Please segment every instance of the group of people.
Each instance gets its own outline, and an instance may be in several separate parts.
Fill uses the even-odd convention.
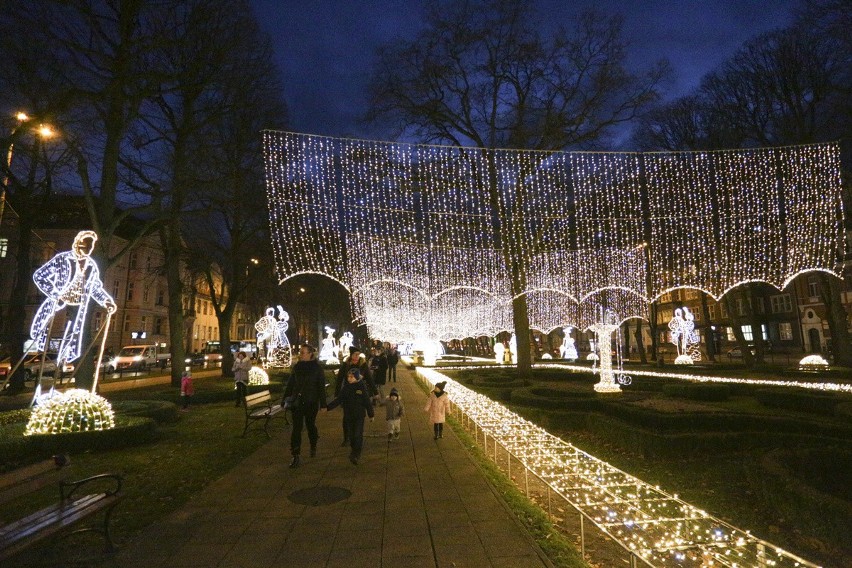
[[[292,412],[292,428],[290,442],[291,458],[290,467],[295,468],[301,465],[303,429],[307,430],[311,458],[315,456],[319,437],[316,421],[320,409],[330,411],[340,406],[343,410],[342,424],[343,438],[342,446],[350,446],[349,461],[358,465],[363,449],[365,419],[374,420],[377,406],[384,406],[388,444],[400,437],[401,420],[405,413],[404,404],[397,389],[393,387],[385,397],[384,386],[389,380],[396,383],[396,366],[400,360],[397,351],[377,342],[370,349],[370,358],[363,357],[359,347],[350,347],[349,356],[339,368],[336,378],[334,399],[327,401],[325,373],[318,360],[316,347],[302,345],[284,392],[284,402]],[[445,394],[445,382],[436,385],[424,410],[428,412],[433,425],[435,440],[442,438],[444,421],[449,407],[449,399]],[[235,382],[237,386],[237,405],[244,397],[251,362],[238,354],[234,364]]]

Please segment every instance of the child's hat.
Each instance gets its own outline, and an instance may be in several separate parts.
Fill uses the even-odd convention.
[[[440,381],[442,382],[438,382],[434,385],[437,387],[441,390],[444,391],[447,383],[446,381]]]
[[[396,388],[392,388],[390,392],[389,396],[399,396],[399,394]]]
[[[360,372],[358,368],[357,367],[353,367],[348,370],[348,374],[354,375],[353,376],[357,379],[355,380],[360,380]]]
[[[360,352],[360,349],[357,347],[353,345],[352,344],[349,348],[349,351],[350,355],[356,352]]]

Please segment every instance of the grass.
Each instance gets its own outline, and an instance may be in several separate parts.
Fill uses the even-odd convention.
[[[212,481],[220,477],[267,441],[266,435],[254,433],[240,439],[244,422],[243,410],[235,408],[233,402],[217,402],[193,406],[189,412],[182,413],[179,422],[160,424],[158,437],[154,443],[98,453],[84,453],[71,456],[72,465],[71,478],[78,479],[105,472],[119,473],[124,476],[123,490],[125,497],[113,514],[113,534],[118,544],[133,537],[146,527],[180,507]],[[20,566],[54,566],[58,565],[111,566],[111,559],[102,557],[80,557],[79,554],[92,554],[98,547],[81,547],[85,552],[76,551],[77,538],[71,538],[46,547],[34,546],[14,559]],[[34,510],[56,499],[55,492],[46,491],[3,507],[0,517],[3,521],[21,517],[24,510]],[[176,401],[176,389],[162,386],[111,393],[110,399],[148,399],[155,398]],[[196,393],[224,393],[233,389],[233,382],[225,380],[196,381]]]

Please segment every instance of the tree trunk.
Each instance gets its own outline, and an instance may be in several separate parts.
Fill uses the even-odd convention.
[[[740,347],[743,361],[747,368],[752,368],[754,365],[754,360],[749,347],[744,337],[742,329],[742,322],[736,309],[736,303],[732,300],[733,292],[728,292],[723,298],[727,310],[730,323],[738,345]]]
[[[169,302],[168,310],[171,364],[171,386],[180,387],[185,357],[183,330],[184,330],[183,311],[183,282],[181,277],[182,255],[182,244],[179,218],[173,217],[166,226],[162,229],[161,236],[165,244],[164,249]]]
[[[848,329],[848,315],[842,302],[841,288],[840,284],[842,281],[830,275],[818,272],[820,280],[820,289],[822,301],[826,304],[829,327],[831,335],[831,347],[834,365],[852,367],[852,346]]]
[[[32,240],[33,216],[29,215],[19,217],[18,238],[18,246],[16,264],[16,274],[14,286],[11,293],[8,315],[9,340],[11,349],[10,354],[10,362],[13,367],[24,356],[23,346],[29,335],[25,328],[26,320],[26,300],[32,278],[31,252]],[[25,373],[22,367],[11,378],[9,384],[10,392],[14,394],[24,390]],[[48,349],[50,337],[47,337],[46,349]]]
[[[704,292],[700,290],[701,299],[702,317],[706,323],[705,334],[705,345],[708,358],[710,362],[715,362],[716,358],[715,341],[715,335],[709,309],[707,298],[708,295]]]
[[[524,379],[528,376],[531,369],[531,355],[529,347],[530,333],[528,309],[526,296],[522,295],[512,300],[513,314],[513,324],[516,337],[517,352],[517,373],[520,378]]]
[[[658,352],[658,326],[657,322],[658,316],[658,302],[652,302],[649,310],[650,314],[649,328],[651,337],[650,356],[650,360],[655,361],[657,360]]]
[[[642,335],[642,320],[637,318],[636,323],[636,327],[634,333],[637,345],[637,351],[638,351],[641,363],[646,364],[647,362],[647,358],[646,354],[645,347]]]

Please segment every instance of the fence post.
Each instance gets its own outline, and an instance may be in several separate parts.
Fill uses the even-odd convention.
[[[580,512],[580,542],[581,554],[584,559],[585,557],[585,538],[584,519],[584,515]]]

